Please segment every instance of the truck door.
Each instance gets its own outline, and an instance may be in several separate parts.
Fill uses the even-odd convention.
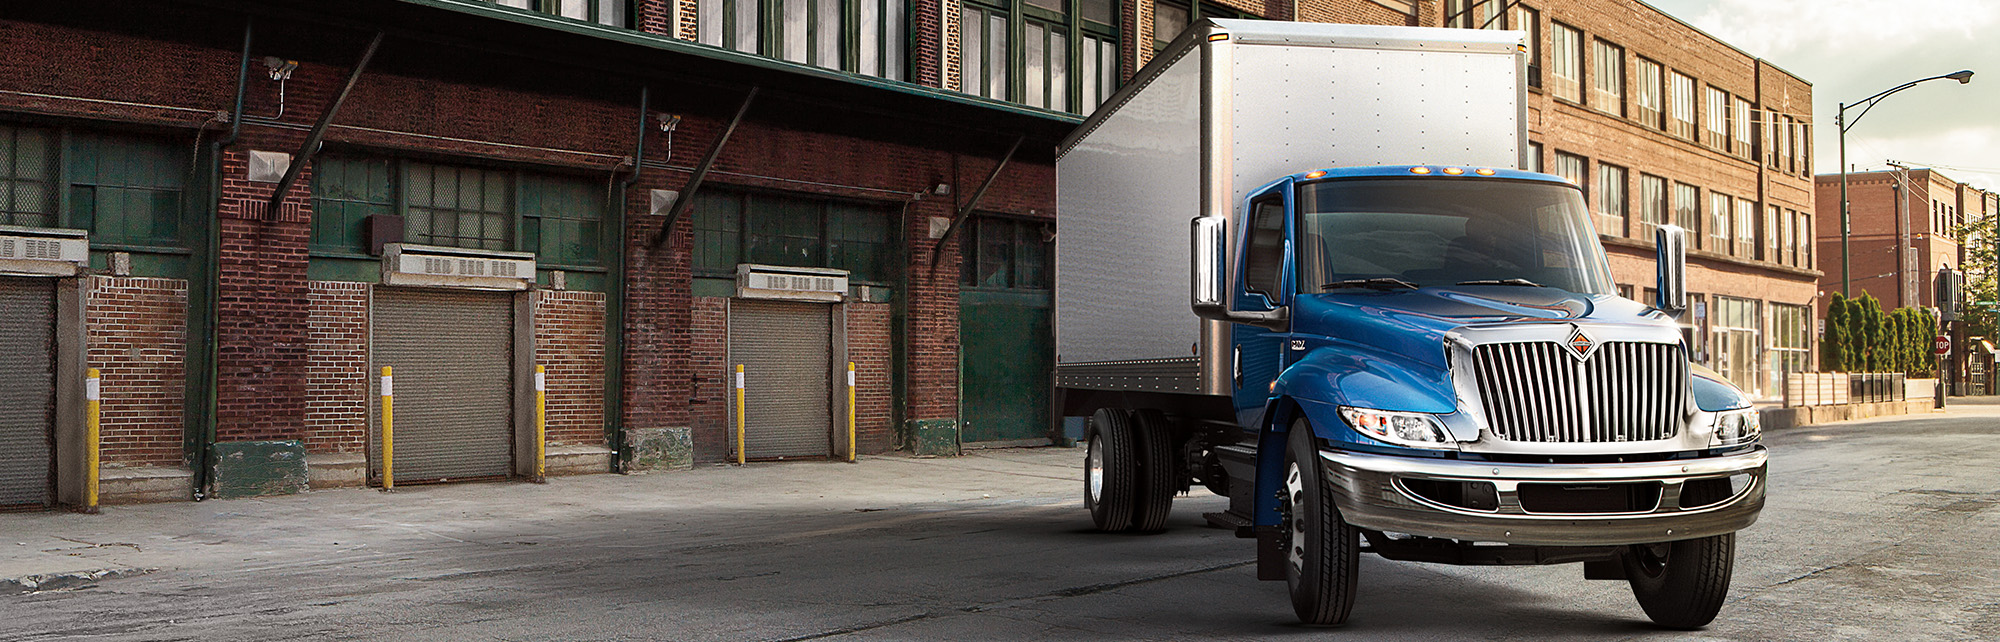
[[[1289,303],[1291,287],[1288,241],[1291,226],[1286,195],[1289,191],[1289,182],[1251,200],[1242,227],[1242,249],[1234,298],[1234,308],[1241,311],[1268,311]],[[1240,426],[1253,430],[1261,424],[1272,384],[1284,365],[1284,353],[1290,334],[1244,324],[1231,324],[1234,375],[1234,402]]]

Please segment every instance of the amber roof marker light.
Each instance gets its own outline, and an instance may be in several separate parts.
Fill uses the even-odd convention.
[[[1444,174],[1451,175],[1460,175],[1464,173],[1464,170],[1456,167],[1449,167],[1442,170]]]
[[[1305,178],[1310,179],[1316,179],[1324,176],[1328,173],[1324,170],[1316,170],[1305,174]]]
[[[1225,41],[1229,39],[1229,34],[1225,33],[1218,33],[1208,36],[1208,40],[1212,42]]]
[[[1475,170],[1475,173],[1481,176],[1492,176],[1496,174],[1495,170],[1488,168],[1482,168]]]
[[[1419,167],[1412,167],[1410,170],[1411,173],[1421,175],[1430,174],[1431,170],[1427,167],[1417,166]]]

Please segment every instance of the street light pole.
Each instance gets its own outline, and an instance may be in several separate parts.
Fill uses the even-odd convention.
[[[1850,249],[1851,225],[1850,203],[1848,197],[1848,167],[1845,151],[1845,133],[1874,106],[1889,95],[1927,81],[1943,79],[1953,79],[1964,85],[1969,82],[1974,73],[1970,69],[1908,82],[1884,91],[1852,104],[1839,103],[1836,123],[1839,135],[1841,188],[1839,208],[1841,219],[1843,296],[1851,297],[1851,272]],[[1845,110],[1856,106],[1863,108],[1852,122],[1845,118]]]

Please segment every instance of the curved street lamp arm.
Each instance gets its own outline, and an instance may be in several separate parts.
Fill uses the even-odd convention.
[[[1963,83],[1968,82],[1972,74],[1968,71],[1961,71],[1907,82],[1869,97],[1860,101],[1843,105],[1840,109],[1841,121],[1840,129],[1843,134],[1865,116],[1872,107],[1890,95],[1924,82],[1942,79],[1955,79]],[[1844,119],[1845,111],[1861,105],[1862,111],[1853,119]]]

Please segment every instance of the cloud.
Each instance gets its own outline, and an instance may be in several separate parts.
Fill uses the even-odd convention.
[[[1972,68],[1977,74],[1968,86],[1945,80],[1929,81],[1884,100],[1849,131],[1848,162],[1866,167],[1881,167],[1885,158],[1988,169],[2000,168],[2000,37],[2000,3],[1993,0],[1653,0],[1657,6],[1746,51],[1763,58],[1813,83],[1816,169],[1838,172],[1838,132],[1834,120],[1841,102],[1855,102],[1908,81]],[[1998,186],[1995,175],[1945,169],[1947,175],[1991,189]],[[1848,110],[1850,121],[1860,112]]]

